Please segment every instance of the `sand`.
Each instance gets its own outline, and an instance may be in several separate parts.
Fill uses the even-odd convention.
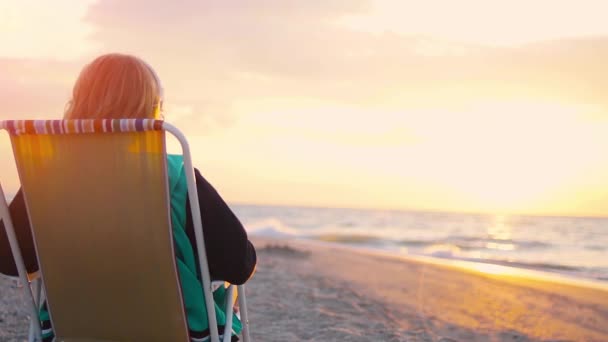
[[[258,271],[247,285],[247,290],[252,338],[256,341],[537,341],[608,341],[608,291],[600,289],[516,276],[490,275],[453,267],[366,253],[335,246],[299,241],[254,239],[259,255]],[[12,279],[0,277],[0,341],[25,341],[27,325],[23,296]]]
[[[0,342],[27,341],[27,336],[29,325],[29,321],[27,316],[26,298],[23,290],[15,279],[6,277],[0,274]]]

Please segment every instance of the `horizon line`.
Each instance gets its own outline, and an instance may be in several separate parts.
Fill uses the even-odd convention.
[[[227,201],[230,205],[241,206],[276,207],[306,208],[307,209],[325,209],[348,210],[378,211],[401,212],[443,213],[452,214],[481,215],[498,215],[513,216],[536,217],[575,218],[608,219],[608,214],[577,214],[537,213],[510,211],[488,211],[460,210],[436,208],[409,208],[387,207],[359,206],[326,205],[304,204],[289,204],[267,203],[256,203],[244,201]]]

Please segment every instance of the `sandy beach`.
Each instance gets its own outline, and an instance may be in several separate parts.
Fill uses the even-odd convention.
[[[255,341],[538,341],[608,341],[608,292],[601,289],[516,276],[484,274],[477,271],[371,254],[336,246],[317,244],[296,240],[254,239],[259,255],[258,271],[247,287],[252,336]],[[0,277],[0,341],[25,341],[27,332],[27,320],[22,292],[12,278]]]

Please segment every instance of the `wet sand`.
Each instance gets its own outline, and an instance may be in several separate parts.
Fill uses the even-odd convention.
[[[608,292],[604,290],[525,277],[485,274],[478,271],[366,253],[344,248],[299,241],[259,239],[255,241],[259,251],[259,269],[248,289],[253,335],[260,341],[284,341],[299,340],[322,341],[608,341]]]

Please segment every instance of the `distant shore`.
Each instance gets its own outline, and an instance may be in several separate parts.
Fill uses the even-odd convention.
[[[463,268],[360,252],[355,250],[297,240],[254,238],[259,260],[257,272],[246,286],[252,337],[255,341],[552,341],[608,341],[608,291],[601,289],[523,275],[489,274]],[[23,294],[12,278],[0,277],[0,341],[23,341],[27,336],[27,320]]]

